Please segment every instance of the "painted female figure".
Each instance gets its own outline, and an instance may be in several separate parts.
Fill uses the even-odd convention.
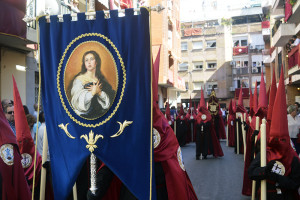
[[[72,84],[71,91],[71,104],[76,113],[82,117],[89,119],[94,119],[99,117],[105,114],[108,110],[111,105],[112,105],[115,94],[115,92],[102,74],[101,71],[101,60],[99,55],[94,51],[88,51],[84,53],[82,59],[82,63],[81,70],[75,77]]]

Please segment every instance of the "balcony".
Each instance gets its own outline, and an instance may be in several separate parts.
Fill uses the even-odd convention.
[[[262,29],[262,33],[264,41],[269,40],[270,38],[270,21],[263,21],[261,24]]]
[[[294,47],[288,55],[288,75],[291,75],[300,74],[300,68],[299,70],[300,62],[300,55],[299,51],[300,45],[296,46],[298,47]]]
[[[292,10],[292,14],[288,20],[288,23],[295,23],[295,24],[299,23],[300,19],[300,0],[299,0],[293,5]]]
[[[276,14],[276,10],[280,10],[283,9],[285,1],[281,0],[275,0],[271,1],[274,3],[272,4],[273,14],[275,12]]]
[[[240,47],[233,47],[233,56],[241,55],[244,54],[248,54],[248,46],[242,46]]]
[[[283,23],[282,25],[281,23],[274,35],[273,39],[273,43],[272,45],[276,47],[281,47],[285,46],[286,43],[288,43],[289,39],[293,38],[292,37],[295,33],[295,24],[291,24]]]
[[[177,89],[181,91],[186,91],[185,80],[182,78],[178,76],[177,81]]]
[[[232,68],[232,74],[235,75],[248,75],[249,73],[249,68],[248,67],[245,67],[241,68]]]
[[[296,75],[292,75],[290,79],[290,82],[289,83],[293,85],[294,84],[300,84],[300,75],[298,74]]]

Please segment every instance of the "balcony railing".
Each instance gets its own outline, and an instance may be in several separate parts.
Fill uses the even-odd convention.
[[[238,47],[233,47],[233,56],[244,54],[248,54],[248,46],[242,46]]]
[[[249,74],[249,68],[247,67],[243,67],[241,68],[234,68],[232,69],[232,73],[235,75],[245,75]]]
[[[274,37],[274,36],[277,31],[279,27],[282,22],[279,20],[277,20],[274,25],[272,29],[272,37]]]
[[[300,58],[299,60],[300,55],[299,51],[300,45],[300,43],[298,46],[294,47],[288,55],[288,65],[289,69],[293,68],[294,66],[298,65],[299,68],[300,64]]]

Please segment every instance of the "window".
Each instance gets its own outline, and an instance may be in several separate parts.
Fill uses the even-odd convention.
[[[255,45],[255,49],[262,50],[264,49],[264,45]]]
[[[194,67],[194,70],[202,70],[203,68],[203,62],[195,62],[193,63]]]
[[[203,87],[203,83],[201,82],[195,82],[193,83],[194,89],[195,90],[201,90],[201,86],[203,89],[202,85]]]
[[[187,82],[185,82],[185,86],[186,90],[189,90],[189,83]]]
[[[216,40],[210,40],[208,41],[207,42],[207,48],[216,48]]]
[[[248,45],[247,40],[247,38],[245,37],[238,37],[234,39],[233,40],[233,47],[247,46]]]
[[[216,69],[217,67],[217,63],[215,62],[208,62],[207,65],[207,69]]]
[[[242,84],[242,87],[245,88],[249,88],[249,80],[247,79],[243,79],[241,80]]]
[[[249,58],[244,58],[246,57],[242,58],[235,58],[234,60],[235,66],[234,64],[235,68],[244,68],[242,67],[247,68],[248,66],[248,60],[247,59]]]
[[[187,47],[187,42],[182,42],[181,45],[181,51],[186,51],[188,48],[187,49],[188,45]]]
[[[241,40],[241,46],[247,46],[248,45],[247,40]]]
[[[179,71],[184,71],[188,70],[188,63],[184,62],[186,63],[181,63],[179,66]]]
[[[239,47],[240,45],[239,44],[239,40],[234,40],[233,43],[234,48],[235,47]]]
[[[217,82],[209,82],[207,83],[207,87],[206,91],[208,95],[210,95],[212,90],[214,89],[215,91],[217,88]]]
[[[173,43],[172,38],[173,33],[172,30],[168,30],[168,44],[171,49],[172,47],[172,41]]]
[[[192,43],[193,45],[193,49],[195,50],[202,49],[203,48],[203,44],[202,41],[196,41]]]

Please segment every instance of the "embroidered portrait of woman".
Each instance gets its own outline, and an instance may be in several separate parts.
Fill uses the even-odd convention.
[[[113,88],[110,82],[116,83],[116,72],[115,66],[106,66],[106,72],[107,76],[111,73],[110,80],[114,77],[114,81],[109,82],[105,76],[104,76],[102,68],[104,63],[100,56],[101,54],[94,50],[87,50],[81,55],[80,71],[71,79],[68,87],[67,94],[69,102],[76,114],[86,119],[95,119],[100,117],[104,115],[109,109],[113,103],[116,93],[116,84],[115,84]]]

